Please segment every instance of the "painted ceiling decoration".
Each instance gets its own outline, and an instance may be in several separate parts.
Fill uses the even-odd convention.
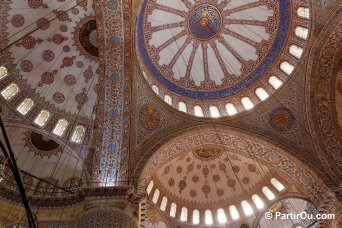
[[[140,177],[148,182],[147,190],[150,201],[160,208],[168,218],[195,224],[218,225],[228,222],[233,223],[240,218],[249,218],[267,205],[272,205],[279,198],[290,183],[296,183],[297,188],[316,185],[315,190],[310,193],[318,194],[323,191],[316,184],[311,172],[301,163],[292,158],[282,155],[281,149],[267,142],[241,132],[236,132],[218,126],[214,128],[210,127],[196,128],[180,134],[160,145],[143,167]]]
[[[99,65],[98,56],[98,43],[93,1],[89,0],[81,1],[77,0],[67,1],[37,1],[31,0],[23,2],[6,0],[2,4],[1,10],[2,18],[1,35],[2,39],[0,64],[6,71],[2,70],[0,88],[2,97],[11,106],[34,125],[47,130],[60,137],[77,144],[81,144],[85,138],[90,139],[89,134],[96,115],[95,108],[98,91],[98,69]]]
[[[25,135],[25,142],[26,140],[25,146],[29,148],[29,151],[35,153],[33,154],[40,156],[42,159],[45,155],[46,156],[50,158],[52,155],[57,156],[57,154],[61,153],[63,152],[62,148],[58,143],[51,139],[41,134],[34,132],[28,131],[24,133]]]
[[[250,109],[267,98],[279,88],[289,77],[298,63],[305,47],[308,36],[309,20],[309,9],[307,0],[294,1],[240,0],[225,1],[219,0],[204,1],[182,0],[169,1],[163,0],[144,0],[138,20],[136,35],[136,41],[140,66],[144,76],[153,90],[169,104],[180,110],[197,116],[214,117],[233,115],[241,111]],[[236,111],[231,113],[227,105],[232,105]],[[180,102],[185,103],[188,109],[181,107]],[[196,106],[200,107],[202,111],[196,113]],[[302,10],[306,13],[303,17]]]
[[[82,159],[74,155],[72,151],[53,140],[48,135],[28,130],[18,127],[7,127],[8,138],[14,139],[11,144],[16,158],[18,167],[21,171],[22,178],[28,195],[37,198],[46,198],[55,197],[53,198],[65,197],[68,193],[58,188],[61,187],[73,191],[77,187],[84,186],[87,182],[86,176],[88,175],[83,163]],[[17,187],[10,169],[5,169],[4,183],[2,186],[12,191],[17,191]],[[4,163],[4,159],[1,155],[0,161]]]

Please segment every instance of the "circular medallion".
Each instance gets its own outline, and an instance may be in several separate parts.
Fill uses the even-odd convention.
[[[98,49],[99,44],[98,40],[97,33],[96,21],[94,17],[90,16],[91,17],[86,17],[81,20],[78,24],[75,33],[75,37],[76,45],[81,52],[88,57],[98,57],[99,55],[99,47]]]
[[[146,128],[150,130],[152,130],[158,127],[160,122],[160,118],[159,114],[152,105],[145,105],[140,109],[139,116],[140,121],[142,125]]]
[[[222,20],[221,15],[218,9],[215,7],[211,5],[207,4],[197,6],[191,13],[188,19],[188,28],[192,35],[196,38],[200,40],[206,40],[210,39],[216,35],[220,30],[222,24]]]
[[[284,131],[290,129],[294,123],[294,117],[292,113],[289,109],[282,107],[281,107],[272,111],[269,121],[271,126],[275,129],[280,131]]]

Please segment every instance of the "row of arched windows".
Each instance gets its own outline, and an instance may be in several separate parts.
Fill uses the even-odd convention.
[[[1,92],[2,97],[6,100],[9,100],[16,96],[20,90],[19,86],[15,83],[11,83],[11,84],[4,88]],[[16,109],[20,114],[24,116],[28,114],[32,109],[36,103],[30,98],[25,98],[17,107]],[[51,114],[49,110],[42,109],[39,113],[34,120],[35,124],[40,127],[44,127],[50,118]],[[74,129],[70,141],[77,143],[82,143],[84,135],[85,135],[86,129],[83,125],[77,125]],[[59,119],[53,129],[52,133],[60,137],[62,137],[66,131],[67,127],[69,126],[69,122],[64,119]],[[4,78],[8,75],[8,71],[6,67],[0,65],[0,80]]]
[[[268,80],[268,82],[274,90],[279,89],[284,82],[275,75],[271,75]],[[295,35],[301,39],[306,40],[308,37],[309,32],[308,28],[299,26],[295,28]],[[289,48],[289,53],[296,58],[300,59],[303,53],[303,48],[297,45],[293,44]],[[280,69],[287,75],[290,75],[296,67],[287,61],[283,61],[280,65]],[[262,101],[266,100],[270,95],[264,88],[260,87],[255,90],[255,93],[259,100]],[[240,100],[242,106],[244,110],[248,110],[252,109],[255,105],[250,98],[246,96]],[[228,116],[232,116],[238,113],[238,111],[234,104],[228,102],[225,106],[226,112]],[[297,15],[302,18],[309,19],[310,15],[309,8],[299,7],[297,10]],[[218,118],[222,116],[217,106],[210,106],[209,109],[210,117],[214,118]],[[198,117],[205,117],[202,107],[199,105],[195,105],[193,108],[193,114]],[[186,104],[182,100],[175,106],[181,111],[186,113],[190,113]],[[173,105],[173,101],[171,96],[166,94],[164,97],[164,101],[169,105]],[[156,85],[152,85],[152,88],[155,93],[159,95],[159,89]],[[143,72],[145,79],[147,73]]]
[[[254,212],[252,205],[247,200],[243,200],[240,204],[244,214],[247,216],[251,216]],[[218,208],[216,214],[216,219],[219,224],[223,224],[228,222],[228,218],[224,209],[222,208]],[[254,194],[251,198],[251,200],[256,208],[260,210],[264,208],[265,204],[258,194]],[[229,213],[232,220],[236,220],[240,218],[240,213],[236,205],[230,205],[228,208]],[[212,210],[204,210],[204,220],[206,225],[210,225],[214,223],[214,218]],[[262,191],[267,200],[271,201],[275,199],[275,194],[266,186],[262,187]],[[192,224],[199,224],[201,214],[199,210],[196,209],[192,211]],[[188,222],[188,208],[182,207],[180,210],[180,215],[179,219],[184,222]],[[271,183],[279,192],[285,189],[284,185],[278,180],[276,178],[272,178]],[[177,207],[176,203],[172,202],[170,205],[170,210],[169,215],[172,217],[176,217]],[[152,203],[157,204],[160,196],[160,192],[158,188],[156,188],[152,197]],[[160,205],[160,209],[164,212],[166,209],[168,204],[168,200],[166,196],[163,196]],[[154,185],[154,181],[150,181],[150,182],[147,188],[147,194],[150,195]]]

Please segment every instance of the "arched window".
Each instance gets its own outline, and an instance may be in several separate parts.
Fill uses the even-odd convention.
[[[258,209],[262,209],[264,206],[264,204],[260,197],[256,194],[255,193],[252,197],[252,199],[255,205]]]
[[[152,90],[157,94],[159,94],[159,89],[156,85],[152,85]]]
[[[170,209],[170,215],[171,217],[175,217],[176,216],[177,206],[175,203],[172,203]]]
[[[220,224],[223,224],[227,222],[227,218],[225,213],[223,209],[221,208],[217,210],[217,219]]]
[[[294,66],[288,62],[286,61],[282,62],[280,65],[280,69],[285,73],[288,75],[289,75],[293,72],[294,68]]]
[[[285,189],[284,185],[275,178],[272,178],[271,181],[272,185],[279,191],[281,191]]]
[[[295,57],[299,59],[300,59],[301,56],[303,52],[303,48],[299,47],[296,45],[291,45],[289,49],[289,53]]]
[[[7,100],[11,99],[13,97],[19,92],[19,88],[17,84],[13,83],[12,83],[6,87],[6,88],[2,90],[1,95]]]
[[[148,184],[147,190],[146,190],[148,195],[149,195],[153,187],[154,183],[153,181],[150,181],[149,186]]]
[[[241,202],[241,205],[246,216],[249,216],[253,214],[253,210],[249,203],[245,200]]]
[[[160,209],[163,211],[165,211],[167,205],[168,199],[164,196],[162,199],[161,206],[160,204]]]
[[[199,117],[203,117],[204,115],[203,116],[203,111],[201,107],[197,105],[195,106],[194,107],[194,112],[195,116]]]
[[[164,100],[167,104],[172,105],[172,99],[169,95],[165,95]]]
[[[57,135],[58,136],[62,136],[64,133],[68,125],[69,124],[67,120],[63,119],[59,119],[57,123],[53,130],[53,134]]]
[[[46,110],[41,110],[41,111],[38,115],[34,121],[34,123],[41,127],[43,127],[46,123],[50,117],[50,112]]]
[[[262,88],[257,88],[255,92],[259,99],[262,101],[266,100],[269,96],[269,94]]]
[[[253,108],[254,106],[254,105],[250,99],[249,97],[243,97],[241,100],[241,102],[242,104],[245,109],[245,110],[249,110]]]
[[[152,202],[156,204],[158,201],[158,200],[160,193],[159,189],[156,189],[153,196],[152,201]]]
[[[300,17],[308,19],[310,18],[310,13],[309,8],[301,7],[300,6],[297,10],[297,15]]]
[[[0,80],[4,78],[8,75],[8,71],[6,67],[2,66],[0,66]]]
[[[263,187],[262,190],[262,191],[268,200],[272,200],[276,197],[275,196],[271,190],[267,187]]]
[[[194,210],[193,213],[193,217],[192,215],[193,220],[193,224],[199,224],[200,220],[200,212],[198,210]]]
[[[230,103],[228,103],[228,105],[227,103],[225,107],[227,112],[227,113],[229,116],[233,116],[233,115],[237,114],[237,111],[234,105]]]
[[[215,106],[210,106],[209,110],[210,110],[211,117],[215,118],[219,118],[221,116],[219,111],[217,107]]]
[[[305,40],[307,39],[309,31],[307,28],[300,27],[296,27],[295,32],[295,34],[296,36]]]
[[[185,103],[183,102],[179,102],[178,105],[178,109],[181,111],[186,113],[187,111],[187,107]]]
[[[145,71],[142,71],[143,76],[146,80],[147,79],[147,75]]]
[[[27,98],[17,107],[17,111],[21,113],[23,115],[25,115],[30,111],[34,104],[34,101],[32,99],[28,98]]]
[[[188,219],[188,209],[186,207],[182,207],[181,212],[180,220],[186,222]]]
[[[213,224],[213,219],[211,210],[206,210],[205,213],[205,221],[206,225],[210,225]]]
[[[279,78],[275,76],[271,76],[268,81],[271,86],[276,90],[281,87],[281,86],[283,83]]]
[[[85,134],[86,128],[84,126],[80,125],[76,126],[73,132],[71,139],[71,141],[78,144],[82,142],[84,134]]]
[[[231,216],[233,220],[235,220],[239,219],[240,215],[239,217],[239,213],[235,205],[231,205],[230,207],[229,205],[229,211]]]

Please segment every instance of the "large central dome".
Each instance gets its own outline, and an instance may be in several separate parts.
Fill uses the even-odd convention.
[[[291,15],[291,8],[297,9],[305,7],[293,3],[289,0],[280,1],[252,0],[233,0],[229,1],[217,0],[201,0],[197,1],[187,0],[144,0],[138,20],[136,36],[137,40],[138,58],[145,77],[156,93],[164,97],[166,102],[186,112],[200,116],[210,116],[215,117],[232,114],[252,107],[256,104],[265,99],[281,85],[287,75],[291,74],[303,51],[303,42],[297,38],[307,39],[308,31],[305,27],[301,27],[305,34],[301,37],[290,36],[298,25],[308,24],[308,20],[302,20],[299,15]],[[301,53],[294,59],[289,58],[289,47],[292,43]],[[231,112],[225,108],[225,104],[230,104]],[[276,77],[272,82],[268,80],[272,75]],[[244,98],[249,99],[244,103],[240,101]],[[197,105],[202,109],[196,113]],[[260,88],[259,95],[255,91]]]

